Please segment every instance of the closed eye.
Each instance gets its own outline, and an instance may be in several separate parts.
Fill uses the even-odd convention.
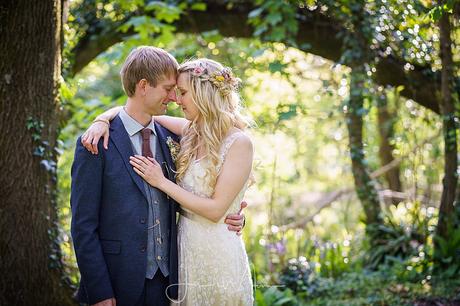
[[[181,96],[185,95],[187,91],[185,90],[181,90],[183,89],[176,88],[175,91],[176,91],[176,95]]]

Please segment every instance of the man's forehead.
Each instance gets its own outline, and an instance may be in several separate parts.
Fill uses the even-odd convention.
[[[158,84],[162,86],[175,86],[176,84],[176,78],[174,77],[167,77],[163,79],[158,83]]]

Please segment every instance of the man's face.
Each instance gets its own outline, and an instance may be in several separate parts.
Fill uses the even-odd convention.
[[[168,103],[171,101],[176,101],[175,91],[174,89],[176,85],[176,80],[174,76],[166,77],[158,81],[156,87],[154,87],[149,84],[145,84],[145,88],[144,105],[146,111],[151,115],[164,115],[166,112]]]

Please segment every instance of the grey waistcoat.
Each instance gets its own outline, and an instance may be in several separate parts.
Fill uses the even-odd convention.
[[[169,206],[170,204],[165,194],[144,181],[144,187],[146,192],[148,204],[148,218],[141,223],[147,222],[147,229],[148,234],[147,245],[147,259],[146,278],[152,279],[159,268],[164,276],[169,276],[169,257],[170,241],[169,243],[170,215],[171,211]],[[123,108],[119,115],[122,122],[129,135],[134,154],[141,154],[142,139],[140,132],[144,127],[133,118],[128,115]],[[150,139],[150,146],[156,160],[162,165],[165,160],[155,131],[153,120],[148,126],[153,132]]]
[[[146,278],[152,279],[159,268],[164,276],[169,276],[169,243],[170,213],[169,202],[166,195],[158,189],[151,186],[145,182],[145,185],[149,208],[148,221],[147,261]],[[156,146],[155,158],[161,166],[165,160],[163,156],[162,151],[158,142],[158,137],[155,136]]]

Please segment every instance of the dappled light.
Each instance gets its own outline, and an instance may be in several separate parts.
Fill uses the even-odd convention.
[[[32,305],[30,301],[42,301],[35,305],[76,305],[73,295],[81,281],[72,234],[71,179],[77,140],[103,112],[115,106],[125,106],[128,98],[120,81],[120,71],[128,55],[136,47],[147,45],[162,48],[175,57],[179,63],[206,57],[228,66],[243,83],[237,92],[242,102],[241,113],[253,123],[246,131],[254,148],[252,171],[244,198],[249,206],[243,210],[245,222],[241,237],[248,257],[255,305],[460,305],[460,191],[458,187],[459,65],[459,27],[460,3],[454,0],[438,1],[383,0],[379,1],[333,0],[317,1],[126,1],[74,0],[63,5],[65,20],[59,21],[63,28],[47,30],[56,40],[52,50],[30,54],[25,66],[10,66],[17,56],[8,51],[7,44],[22,44],[23,48],[44,48],[45,42],[33,46],[9,36],[10,43],[2,42],[0,48],[7,56],[1,59],[0,119],[5,135],[0,141],[2,156],[2,195],[6,202],[0,206],[2,269],[6,277],[0,283],[0,305]],[[15,71],[28,71],[28,65],[54,66],[39,75],[40,67],[30,70],[45,82],[24,78],[21,86]],[[185,118],[182,102],[167,105],[166,115]],[[35,284],[44,278],[42,298]],[[109,254],[124,251],[123,241],[120,251],[110,244]],[[45,61],[46,52],[60,58]],[[0,26],[12,29],[10,18]],[[186,94],[176,90],[175,99]],[[38,89],[48,85],[47,94]],[[21,125],[20,129],[9,123],[14,121]],[[36,15],[33,19],[53,18]],[[22,151],[22,142],[27,142],[27,148]],[[125,193],[124,185],[116,192]]]

